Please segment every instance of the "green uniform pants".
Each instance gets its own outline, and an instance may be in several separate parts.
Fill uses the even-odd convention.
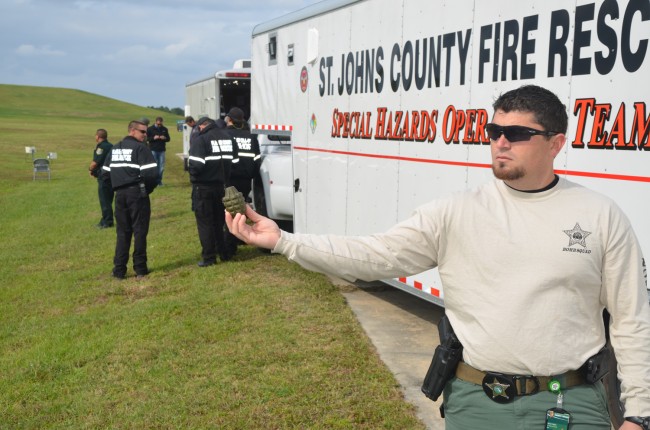
[[[445,430],[493,429],[506,430],[545,430],[546,410],[557,406],[557,395],[547,391],[543,391],[533,395],[521,396],[509,403],[501,404],[494,402],[486,395],[481,386],[454,378],[445,386],[444,394]],[[603,384],[599,383],[592,385],[581,385],[564,390],[563,408],[571,414],[570,430],[611,430],[606,394]]]

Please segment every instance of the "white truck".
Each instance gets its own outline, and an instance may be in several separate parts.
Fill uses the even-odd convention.
[[[252,35],[251,125],[261,134],[283,127],[293,140],[294,231],[353,235],[380,232],[407,217],[416,207],[438,197],[491,180],[489,141],[483,130],[491,115],[491,103],[500,93],[531,82],[555,91],[567,106],[569,117],[568,142],[556,161],[556,173],[613,197],[631,219],[646,256],[650,255],[650,119],[646,104],[650,97],[649,75],[650,3],[646,0],[593,0],[530,2],[507,0],[496,2],[468,0],[329,0],[256,26]],[[435,269],[406,278],[384,280],[392,285],[443,306],[445,293]]]
[[[185,116],[193,116],[195,120],[205,116],[215,119],[223,119],[231,108],[236,106],[243,110],[247,119],[250,114],[250,104],[251,60],[245,59],[235,60],[232,69],[217,71],[214,75],[186,84],[185,89],[186,102],[185,107]],[[188,126],[183,125],[183,157],[187,160],[189,149],[189,137],[191,130]]]

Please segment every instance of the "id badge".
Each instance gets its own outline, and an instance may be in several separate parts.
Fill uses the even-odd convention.
[[[570,422],[571,415],[566,410],[558,408],[552,408],[547,410],[546,417],[546,423],[545,430],[568,430]]]

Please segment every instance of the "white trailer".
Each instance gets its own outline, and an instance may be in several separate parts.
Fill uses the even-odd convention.
[[[292,128],[294,194],[294,231],[352,235],[378,233],[409,216],[416,207],[436,198],[477,185],[491,179],[489,142],[483,128],[490,118],[492,101],[503,92],[531,82],[553,90],[567,106],[569,117],[568,141],[563,152],[556,159],[556,173],[614,198],[631,219],[646,256],[650,254],[650,118],[645,104],[650,98],[649,84],[650,1],[646,0],[592,0],[531,2],[508,0],[496,2],[469,0],[330,0],[255,26],[252,36],[252,121],[263,134],[265,128],[284,125]],[[445,293],[435,270],[385,282],[442,305]]]
[[[235,61],[232,69],[219,71],[209,77],[186,84],[185,91],[186,100],[185,111],[186,116],[192,115],[196,120],[206,116],[213,119],[223,119],[230,109],[235,106],[241,108],[244,112],[247,119],[250,115],[250,94],[251,60],[244,59]],[[191,130],[187,126],[183,126],[183,153],[186,160],[189,152],[189,135]]]

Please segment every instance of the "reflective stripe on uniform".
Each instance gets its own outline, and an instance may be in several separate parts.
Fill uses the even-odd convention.
[[[111,163],[111,164],[109,168],[110,171],[110,168],[119,168],[128,167],[136,169],[140,169],[140,166],[136,164],[126,163]]]
[[[193,156],[189,156],[189,160],[200,162],[200,163],[205,164],[205,160],[201,158]]]

